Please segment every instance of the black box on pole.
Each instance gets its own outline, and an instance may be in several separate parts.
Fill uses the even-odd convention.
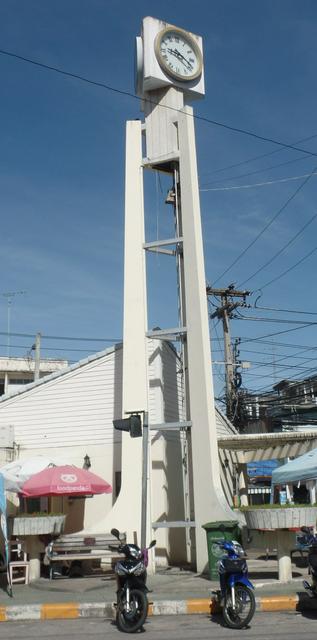
[[[133,438],[142,436],[142,426],[141,417],[139,414],[135,414],[125,419],[119,419],[113,420],[113,425],[116,430],[118,430],[130,432],[130,436]]]

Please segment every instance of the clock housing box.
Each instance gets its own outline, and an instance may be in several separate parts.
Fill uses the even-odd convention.
[[[186,80],[182,81],[169,76],[162,68],[157,59],[155,51],[155,41],[158,33],[167,28],[180,28],[173,25],[152,17],[145,17],[143,20],[141,38],[137,38],[137,79],[136,86],[138,95],[142,96],[146,93],[157,89],[171,86],[179,88],[183,90],[187,98],[191,99],[203,97],[205,93],[204,78],[204,71],[203,66],[199,77],[191,81]],[[203,57],[202,38],[190,32],[183,30],[184,34],[188,34],[194,40]]]

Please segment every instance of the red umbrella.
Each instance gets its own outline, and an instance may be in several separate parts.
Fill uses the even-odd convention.
[[[35,474],[24,483],[20,492],[22,496],[27,497],[52,496],[81,496],[106,493],[112,493],[112,486],[100,477],[87,470],[70,465],[59,466],[49,467],[40,472]]]

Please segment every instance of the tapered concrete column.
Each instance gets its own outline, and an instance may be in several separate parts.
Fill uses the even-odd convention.
[[[123,362],[122,415],[117,417],[129,418],[129,412],[140,411],[148,411],[148,358],[146,333],[147,329],[147,304],[145,270],[144,233],[143,173],[142,156],[142,143],[141,122],[136,120],[126,122],[125,235],[124,264],[124,311],[123,334]],[[112,509],[103,520],[98,522],[98,531],[109,531],[113,526],[122,532],[126,532],[128,541],[140,544],[142,488],[142,438],[131,438],[129,433],[122,432],[122,470],[120,494]],[[150,508],[148,508],[148,535],[150,535]],[[150,487],[147,494],[150,496]],[[95,531],[96,527],[90,527]]]
[[[201,526],[207,522],[216,521],[237,520],[227,503],[221,485],[218,452],[212,376],[209,327],[201,222],[193,111],[191,107],[184,107],[178,118],[179,149],[180,155],[179,160],[183,238],[183,257],[185,288],[185,312],[187,331],[188,367],[190,416],[192,423],[191,435],[192,447],[194,504],[196,528],[196,563],[198,571],[204,571],[207,565],[207,552],[206,535]]]

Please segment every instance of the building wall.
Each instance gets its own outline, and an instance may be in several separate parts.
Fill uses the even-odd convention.
[[[121,434],[113,429],[112,419],[121,417],[122,391],[122,348],[115,348],[80,363],[61,374],[56,374],[31,385],[25,390],[0,402],[0,425],[14,425],[15,440],[21,459],[36,454],[48,454],[53,457],[63,458],[66,462],[82,467],[85,454],[89,455],[92,465],[90,469],[116,486],[116,474],[121,468]],[[182,499],[182,470],[180,436],[179,432],[168,433],[154,430],[151,434],[153,468],[153,508],[152,519],[156,520],[167,514],[168,519],[177,519]],[[154,340],[149,342],[149,419],[151,424],[179,420],[177,367],[175,353],[170,345]],[[54,509],[68,512],[67,524],[68,532],[90,527],[109,511],[116,497],[114,493],[109,495],[95,496],[91,499],[71,501],[67,498],[55,500]],[[169,537],[174,534],[162,534],[162,545],[169,545]],[[170,555],[170,551],[165,549],[162,554],[166,557]]]
[[[44,380],[28,386],[27,390],[0,402],[0,425],[10,424],[14,425],[15,441],[19,451],[19,457],[24,458],[39,454],[65,459],[65,463],[72,463],[82,468],[85,454],[89,455],[92,465],[91,470],[105,478],[114,486],[115,476],[114,458],[119,458],[114,452],[120,445],[120,434],[113,431],[112,418],[121,416],[122,349],[114,349],[102,355],[80,363],[63,374],[49,376]],[[55,500],[54,509],[71,511],[66,523],[69,530],[80,529],[88,522],[94,521],[99,511],[109,511],[115,496],[111,494],[81,501],[69,501],[66,497],[61,505],[61,499]]]
[[[113,429],[113,419],[122,417],[122,347],[116,347],[89,358],[58,374],[54,374],[28,386],[26,390],[0,400],[0,426],[13,425],[15,441],[19,458],[26,458],[37,454],[48,455],[82,467],[85,455],[89,455],[91,462],[91,470],[104,478],[112,484],[114,493],[81,500],[54,498],[53,510],[68,512],[66,531],[70,532],[88,529],[99,523],[110,510],[116,498],[115,486],[121,469],[121,433]],[[151,430],[152,496],[152,522],[163,520],[185,520],[183,478],[184,434],[179,431]],[[167,342],[149,339],[149,421],[152,426],[159,423],[176,422],[185,418],[183,405],[180,363],[173,348]],[[186,558],[186,537],[184,529],[159,529],[154,533],[157,540],[156,557],[159,564],[171,562],[183,562]],[[226,420],[217,412],[217,427],[220,433],[228,433],[229,427]]]

